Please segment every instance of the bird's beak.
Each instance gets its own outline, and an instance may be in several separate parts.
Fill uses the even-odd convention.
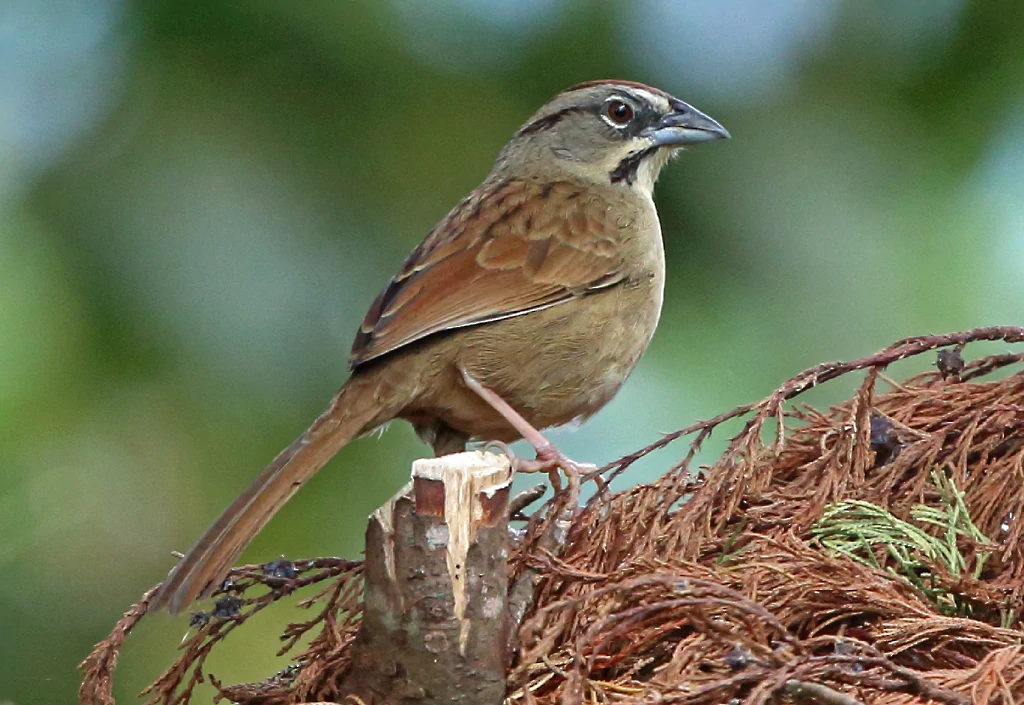
[[[677,147],[701,143],[723,138],[729,138],[730,134],[720,123],[693,107],[677,99],[671,99],[672,111],[663,117],[657,126],[649,130],[648,134],[654,141],[655,147],[668,146]]]

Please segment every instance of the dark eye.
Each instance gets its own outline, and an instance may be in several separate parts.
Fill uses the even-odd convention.
[[[624,126],[630,122],[634,116],[634,111],[632,107],[623,101],[615,99],[607,102],[604,107],[604,114],[613,125],[620,126]]]

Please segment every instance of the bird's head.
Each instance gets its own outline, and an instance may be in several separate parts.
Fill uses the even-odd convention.
[[[566,176],[592,183],[616,184],[650,193],[661,169],[680,148],[730,136],[721,124],[688,104],[656,88],[628,81],[596,81],[577,85],[560,93],[533,115],[518,131],[499,156],[498,168],[504,171],[518,171],[543,177]]]

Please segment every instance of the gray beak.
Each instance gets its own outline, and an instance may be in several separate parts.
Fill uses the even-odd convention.
[[[655,146],[686,146],[730,137],[729,133],[720,123],[693,107],[677,99],[672,99],[672,112],[664,116],[656,127],[650,128],[647,134],[653,138]]]

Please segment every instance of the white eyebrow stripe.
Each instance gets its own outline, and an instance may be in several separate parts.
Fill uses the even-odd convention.
[[[664,97],[639,88],[630,88],[633,95],[644,100],[653,107],[663,112],[667,112],[670,108],[668,100]]]

